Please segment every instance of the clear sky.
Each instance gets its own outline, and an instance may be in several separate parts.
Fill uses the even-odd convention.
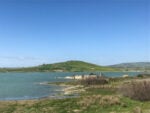
[[[44,63],[51,63],[69,60],[81,60],[101,65],[107,65],[125,62],[129,62],[150,61],[150,4],[149,0],[0,0],[0,67],[8,67],[29,66],[38,65]]]

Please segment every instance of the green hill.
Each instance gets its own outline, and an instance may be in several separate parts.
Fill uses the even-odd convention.
[[[118,69],[110,67],[106,67],[93,64],[81,61],[66,61],[68,62],[63,62],[51,64],[44,64],[39,66],[26,68],[12,68],[6,69],[8,68],[2,69],[0,69],[0,71],[25,71],[29,72],[32,71],[30,72],[34,71],[38,71],[47,72],[45,71],[52,72],[76,72],[91,71],[118,71]]]
[[[122,69],[130,70],[143,71],[149,71],[150,69],[150,62],[133,62],[129,63],[124,63],[108,66],[110,67]]]
[[[45,64],[38,67],[39,70],[44,71],[42,70],[57,71],[65,71],[74,72],[79,71],[77,72],[81,71],[79,72],[86,71],[115,71],[115,69],[102,66],[100,66],[93,64],[81,61],[66,61],[68,62],[64,62],[52,64]]]
[[[123,63],[109,66],[112,67],[116,67],[121,68],[119,67],[123,68],[127,67],[128,68],[150,68],[150,62],[133,62],[129,63]]]

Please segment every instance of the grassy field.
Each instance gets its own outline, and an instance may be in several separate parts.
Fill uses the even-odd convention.
[[[122,96],[118,91],[118,86],[122,84],[124,82],[128,82],[133,80],[133,78],[123,78],[125,79],[120,79],[112,80],[109,84],[103,85],[98,85],[82,86],[82,87],[85,91],[80,92],[80,97],[75,98],[57,99],[47,99],[33,100],[15,101],[6,101],[0,102],[0,113],[150,113],[150,101],[143,101],[133,100],[127,97]],[[71,82],[69,83],[57,83],[57,85],[65,85],[74,86],[79,85],[78,82]],[[142,80],[142,78],[138,78],[135,80]],[[77,87],[75,87],[79,89],[81,88]]]

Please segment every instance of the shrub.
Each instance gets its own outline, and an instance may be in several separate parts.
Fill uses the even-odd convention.
[[[134,81],[132,82],[127,84],[123,84],[119,89],[119,93],[120,91],[123,95],[128,97],[132,99],[143,101],[149,101],[150,99],[150,81]]]
[[[145,76],[141,74],[138,74],[137,77],[142,78]]]
[[[138,74],[137,77],[142,78],[146,77],[150,77],[150,74]]]
[[[100,78],[88,78],[81,80],[81,84],[86,85],[101,85],[108,84],[108,80],[104,78],[98,77]]]

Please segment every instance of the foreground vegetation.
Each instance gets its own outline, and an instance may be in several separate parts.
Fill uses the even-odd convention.
[[[124,93],[120,92],[119,92],[118,88],[126,88],[124,84],[132,83],[133,79],[135,85],[132,85],[132,87],[129,87],[130,85],[127,87],[130,88],[135,87],[139,85],[140,84],[135,84],[141,82],[145,84],[145,82],[142,82],[146,80],[146,85],[144,87],[150,86],[149,77],[139,76],[134,78],[133,77],[123,78],[114,78],[110,79],[108,83],[98,84],[98,82],[92,82],[92,84],[86,84],[86,80],[85,82],[76,81],[72,82],[62,83],[56,83],[54,84],[61,85],[66,85],[75,86],[80,85],[85,90],[84,92],[80,92],[80,97],[73,98],[59,99],[42,99],[38,100],[18,101],[0,102],[0,113],[150,113],[150,98],[145,101],[140,101],[140,99],[135,99],[130,97],[130,95],[124,95]],[[142,89],[138,88],[140,89],[139,91]],[[136,96],[136,95],[137,94],[133,95]],[[130,92],[131,94],[131,89]]]

